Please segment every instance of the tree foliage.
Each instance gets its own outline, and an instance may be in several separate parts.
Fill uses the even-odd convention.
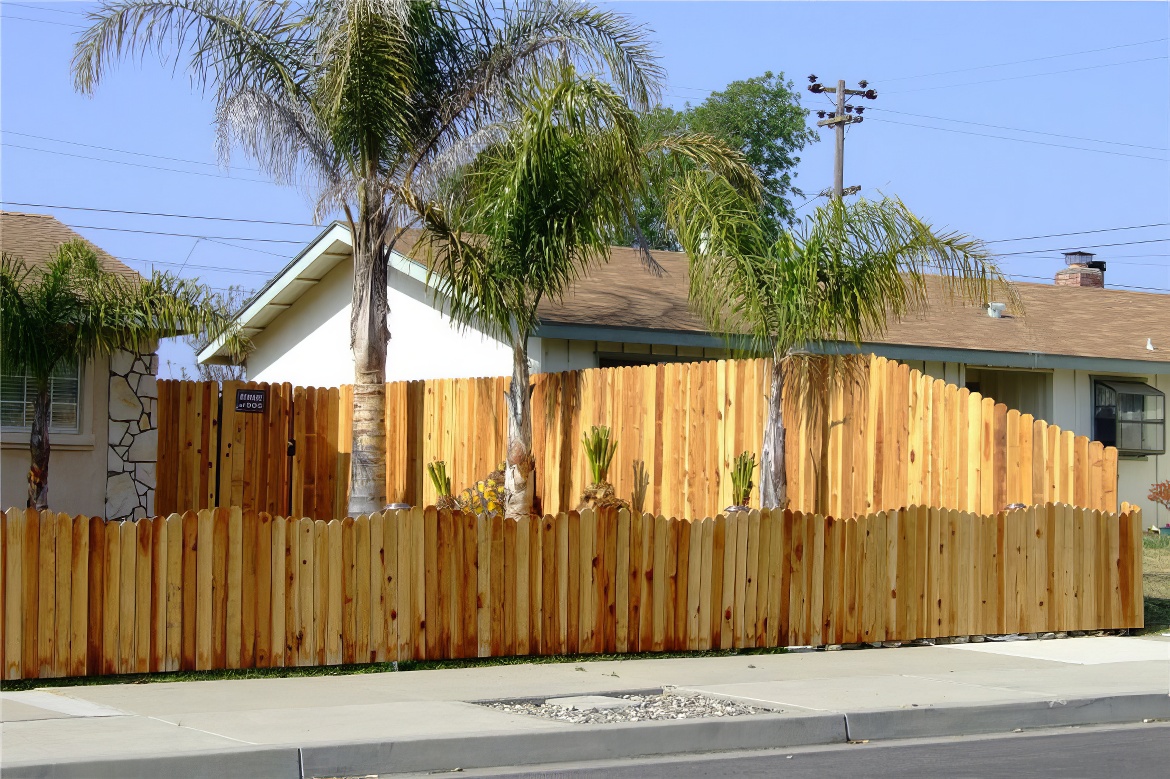
[[[799,94],[782,73],[767,72],[761,76],[730,83],[723,91],[714,92],[700,104],[679,110],[659,106],[643,115],[641,130],[647,139],[685,132],[699,133],[719,140],[742,154],[762,183],[764,205],[762,211],[772,236],[794,221],[795,213],[792,198],[804,195],[793,183],[800,150],[818,137],[814,129],[807,126],[808,111],[801,106]],[[676,249],[682,248],[666,221],[667,192],[672,181],[690,168],[689,164],[677,158],[660,156],[647,158],[647,189],[639,199],[636,220],[637,230],[627,230],[626,241],[635,245],[642,236],[651,248]]]

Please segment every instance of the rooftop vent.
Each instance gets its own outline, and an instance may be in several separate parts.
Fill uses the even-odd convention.
[[[1004,312],[1006,309],[1006,304],[1001,302],[993,302],[988,304],[987,309],[988,316],[992,318],[1003,318]]]
[[[1068,286],[1104,288],[1104,275],[1106,268],[1106,262],[1094,260],[1095,254],[1082,251],[1064,252],[1066,267],[1057,272],[1054,283],[1059,286]]]

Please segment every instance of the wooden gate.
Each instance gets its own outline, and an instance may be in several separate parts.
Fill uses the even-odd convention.
[[[352,392],[350,388],[303,388],[284,384],[229,381],[221,389],[217,383],[167,380],[159,382],[159,447],[156,513],[163,514],[223,506],[242,506],[276,515],[331,517],[344,515],[348,486]],[[252,410],[236,410],[239,391],[264,391],[262,407]]]

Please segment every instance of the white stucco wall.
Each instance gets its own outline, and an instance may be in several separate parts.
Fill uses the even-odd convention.
[[[1053,374],[1053,423],[1072,430],[1078,435],[1091,435],[1093,409],[1092,384],[1094,377],[1108,377],[1143,382],[1155,387],[1170,397],[1170,375],[1125,374],[1064,370],[1055,370]],[[1163,525],[1170,523],[1170,512],[1146,499],[1151,485],[1170,478],[1170,454],[1137,458],[1123,458],[1118,463],[1118,487],[1119,501],[1125,501],[1141,507],[1146,525]]]
[[[302,386],[334,386],[354,382],[354,365],[349,336],[352,284],[352,265],[342,262],[303,295],[295,304],[254,337],[255,349],[247,358],[247,376],[252,381],[285,382]],[[389,327],[391,335],[387,359],[387,381],[510,375],[511,355],[508,346],[473,329],[461,330],[429,304],[423,283],[392,269],[389,293]]]

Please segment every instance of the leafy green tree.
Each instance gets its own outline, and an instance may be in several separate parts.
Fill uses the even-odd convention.
[[[316,217],[341,212],[353,236],[354,280],[350,326],[355,369],[350,515],[380,511],[385,503],[386,461],[384,384],[388,343],[387,258],[420,209],[441,191],[452,170],[477,143],[479,131],[513,110],[510,95],[518,84],[566,61],[584,63],[604,73],[634,105],[645,110],[654,100],[661,72],[640,28],[621,15],[574,0],[538,0],[500,7],[474,0],[208,0],[106,0],[76,45],[73,68],[76,87],[91,93],[109,69],[110,59],[154,52],[177,66],[185,60],[194,83],[211,88],[223,159],[237,143],[279,184],[300,184],[316,201]]]
[[[241,354],[247,347],[247,341],[230,327],[229,316],[215,303],[210,289],[195,282],[156,272],[149,280],[135,279],[103,269],[92,246],[80,240],[61,245],[47,264],[29,266],[20,258],[5,253],[0,261],[0,362],[5,372],[30,376],[37,383],[31,432],[28,507],[47,509],[51,445],[49,437],[50,406],[49,381],[58,366],[96,356],[106,356],[121,348],[137,351],[152,350],[159,339],[197,332],[226,336],[231,352]]]
[[[532,512],[534,492],[528,339],[538,323],[537,309],[542,299],[559,300],[576,279],[597,263],[607,262],[611,244],[632,215],[634,198],[642,189],[645,156],[652,154],[678,156],[691,162],[690,178],[720,181],[739,196],[758,201],[760,184],[741,156],[710,137],[692,133],[679,133],[643,140],[637,115],[623,96],[598,79],[579,75],[568,65],[554,78],[533,79],[520,94],[516,119],[501,126],[453,182],[441,203],[425,211],[426,232],[422,246],[437,296],[447,302],[451,318],[465,326],[481,327],[513,347],[513,375],[507,398],[508,432],[505,478],[505,514],[511,517],[526,516]],[[649,253],[643,259],[653,267]]]
[[[647,138],[686,131],[696,132],[716,138],[742,153],[762,183],[764,191],[763,213],[774,237],[796,217],[791,197],[804,195],[793,183],[794,170],[800,159],[798,155],[805,145],[818,139],[815,130],[807,125],[808,110],[801,106],[799,94],[791,81],[769,71],[761,76],[730,83],[723,91],[713,93],[700,104],[678,111],[665,107],[657,107],[642,118],[642,133]],[[648,186],[638,203],[636,223],[639,232],[627,231],[627,242],[636,244],[641,238],[652,248],[675,249],[681,248],[666,221],[666,194],[670,181],[688,166],[686,161],[660,156],[647,161]]]
[[[761,498],[764,507],[784,507],[787,503],[783,407],[786,378],[796,390],[798,407],[815,414],[817,398],[827,397],[827,388],[850,372],[849,349],[881,335],[890,324],[944,301],[927,299],[934,276],[944,297],[985,304],[996,290],[1018,307],[1016,295],[980,241],[958,233],[938,231],[918,217],[896,198],[846,203],[835,200],[817,210],[802,225],[772,240],[758,211],[726,186],[711,186],[678,200],[668,213],[669,222],[690,255],[690,288],[692,304],[715,332],[750,335],[756,351],[773,356],[773,365],[761,460]],[[700,225],[694,219],[699,211],[709,218]]]

